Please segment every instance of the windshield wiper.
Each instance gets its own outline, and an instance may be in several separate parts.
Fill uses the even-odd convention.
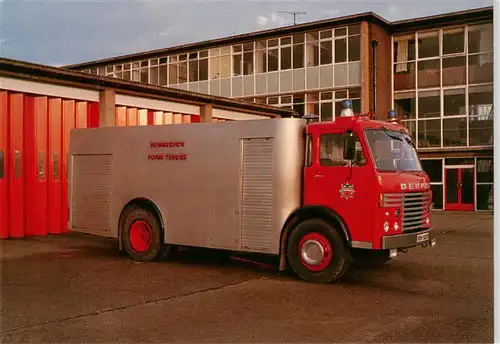
[[[406,142],[412,146],[412,147],[416,149],[416,148],[413,141],[406,133],[402,128],[401,131],[400,131]]]
[[[389,130],[385,127],[382,127],[382,129],[386,134],[387,135],[391,138],[399,141],[403,141],[403,139],[399,136],[395,135]]]

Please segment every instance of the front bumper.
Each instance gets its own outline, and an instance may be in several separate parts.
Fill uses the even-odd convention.
[[[396,235],[386,236],[382,237],[381,242],[382,249],[397,249],[408,248],[423,245],[435,246],[435,237],[434,232],[432,228],[415,232],[411,233],[407,233]]]

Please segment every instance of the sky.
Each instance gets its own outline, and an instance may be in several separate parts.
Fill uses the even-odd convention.
[[[307,12],[296,17],[299,23],[371,11],[390,21],[400,20],[493,5],[493,0],[408,0],[386,1],[382,0],[316,1],[297,0],[293,1],[219,0],[175,0],[0,0],[0,56],[8,58],[55,66],[77,63],[211,39],[294,24],[293,17],[277,11],[294,11]]]

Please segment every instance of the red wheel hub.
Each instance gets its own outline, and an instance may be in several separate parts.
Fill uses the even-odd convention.
[[[310,233],[304,236],[299,243],[299,256],[303,265],[311,271],[320,271],[326,268],[330,263],[332,258],[333,252],[330,242],[323,234],[315,233]]]
[[[143,252],[147,250],[150,246],[152,241],[152,237],[153,235],[151,227],[146,221],[142,220],[134,221],[131,227],[129,233],[130,242],[133,249],[139,252]]]

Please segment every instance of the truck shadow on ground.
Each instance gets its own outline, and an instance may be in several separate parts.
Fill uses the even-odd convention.
[[[225,274],[248,274],[272,279],[283,282],[303,282],[291,270],[279,272],[279,258],[272,256],[250,253],[252,254],[230,252],[213,249],[186,247],[180,247],[160,262],[144,264],[155,264],[151,268],[156,271],[171,268],[177,271],[200,270],[219,270]],[[418,257],[413,255],[399,257],[381,267],[364,267],[353,264],[343,278],[334,284],[346,286],[361,285],[369,288],[384,289],[396,289],[403,292],[411,293],[414,288],[414,284],[430,284],[436,287],[432,294],[441,294],[449,290],[454,281],[445,281],[444,275],[451,273],[441,264],[427,264],[420,259],[427,260],[426,255]],[[32,239],[33,241],[52,243],[57,247],[57,251],[44,254],[27,255],[23,258],[17,257],[4,261],[4,273],[12,269],[17,270],[20,260],[24,260],[23,265],[33,261],[36,267],[43,261],[50,265],[57,261],[65,265],[75,263],[84,266],[100,262],[104,264],[118,264],[122,266],[135,265],[124,251],[119,252],[116,240],[101,238],[96,238],[90,235],[73,235],[54,238],[46,238]],[[453,270],[464,270],[457,265]],[[153,271],[148,268],[143,271]]]
[[[250,271],[260,273],[264,276],[278,279],[284,281],[302,281],[293,272],[290,267],[284,271],[279,271],[279,257],[255,254],[236,253],[202,248],[183,248],[171,254],[160,263],[173,264],[190,265],[198,267],[225,268]],[[382,276],[385,282],[389,282],[392,280],[413,280],[421,277],[419,271],[413,271],[398,262],[391,262],[379,267],[366,267],[359,265],[354,262],[343,277],[337,284],[346,285],[352,285],[367,282],[373,279],[373,277]]]

